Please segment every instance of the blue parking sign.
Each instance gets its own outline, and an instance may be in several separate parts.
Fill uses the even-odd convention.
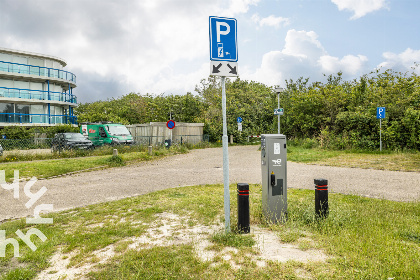
[[[232,18],[228,18],[209,16],[209,25],[210,47],[210,60],[215,61],[227,61],[238,62],[237,32],[237,23],[236,19]]]
[[[376,115],[377,119],[384,119],[385,117],[385,113],[386,111],[385,107],[377,107],[377,113]]]

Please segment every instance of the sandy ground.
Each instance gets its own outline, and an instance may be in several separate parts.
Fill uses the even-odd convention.
[[[154,161],[116,168],[86,172],[36,182],[30,189],[33,194],[43,187],[47,187],[47,191],[43,194],[37,203],[53,204],[54,211],[58,211],[71,208],[138,195],[173,187],[193,185],[223,183],[223,165],[221,148],[193,150],[189,153],[173,156]],[[314,189],[314,178],[324,178],[328,180],[329,186],[329,191],[347,194],[356,194],[371,197],[400,201],[420,201],[420,172],[403,172],[310,165],[288,162],[287,168],[288,172],[287,184],[288,188]],[[229,173],[230,183],[261,183],[260,153],[257,146],[238,146],[229,148]],[[19,199],[13,199],[12,191],[8,191],[1,188],[0,205],[0,221],[5,219],[33,215],[33,210],[25,207],[29,199],[24,192],[25,182],[21,182]]]
[[[238,249],[231,247],[226,247],[220,251],[212,248],[213,243],[210,240],[211,235],[216,232],[220,232],[224,225],[212,225],[210,226],[198,225],[191,227],[187,227],[188,221],[188,217],[182,217],[169,213],[161,213],[155,222],[150,225],[146,233],[138,237],[130,237],[116,243],[120,244],[124,242],[129,242],[128,249],[133,250],[140,250],[158,246],[167,246],[185,244],[192,244],[197,258],[203,261],[211,262],[211,266],[218,266],[227,263],[235,270],[240,269],[244,260],[247,259],[255,263],[257,267],[265,267],[268,261],[286,262],[290,260],[304,263],[312,261],[315,262],[323,262],[329,258],[323,251],[316,249],[301,250],[297,244],[288,244],[280,242],[276,234],[268,229],[255,226],[251,227],[251,233],[255,241],[253,248],[256,253],[249,253],[245,254],[239,253]],[[86,279],[86,274],[97,269],[97,264],[104,264],[111,261],[112,257],[121,255],[122,253],[115,250],[117,244],[112,244],[91,253],[94,256],[95,262],[86,261],[74,266],[69,266],[72,257],[76,256],[78,252],[74,251],[67,253],[63,253],[61,248],[51,257],[50,262],[51,266],[43,271],[37,276],[36,280]],[[308,237],[302,237],[302,242],[314,242]],[[303,271],[295,271],[298,275],[305,276]],[[312,279],[309,277],[301,277],[305,279]]]

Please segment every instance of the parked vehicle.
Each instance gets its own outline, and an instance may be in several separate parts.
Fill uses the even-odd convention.
[[[93,142],[88,139],[79,133],[57,133],[52,140],[52,148],[51,146],[52,151],[68,150],[73,149],[89,149],[93,148]]]
[[[87,137],[91,140],[94,146],[111,145],[121,145],[119,144],[129,145],[134,143],[133,138],[128,129],[124,125],[117,123],[87,123],[81,124],[80,130],[81,134]]]

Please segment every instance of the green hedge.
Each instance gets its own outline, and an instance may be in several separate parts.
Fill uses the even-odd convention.
[[[34,139],[36,135],[41,136],[39,135],[44,134],[45,138],[53,138],[56,133],[65,132],[79,132],[79,127],[74,127],[70,125],[56,125],[58,126],[46,127],[32,127],[28,128],[19,126],[10,126],[0,129],[0,136],[6,135],[6,139]]]

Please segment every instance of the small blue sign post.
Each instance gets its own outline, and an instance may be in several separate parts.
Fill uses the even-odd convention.
[[[241,117],[237,117],[237,123],[241,123],[242,122],[242,118]]]
[[[377,107],[376,116],[378,120],[379,118],[380,122],[380,151],[382,151],[382,139],[381,134],[382,130],[381,125],[381,120],[385,118],[386,108],[384,107]]]

